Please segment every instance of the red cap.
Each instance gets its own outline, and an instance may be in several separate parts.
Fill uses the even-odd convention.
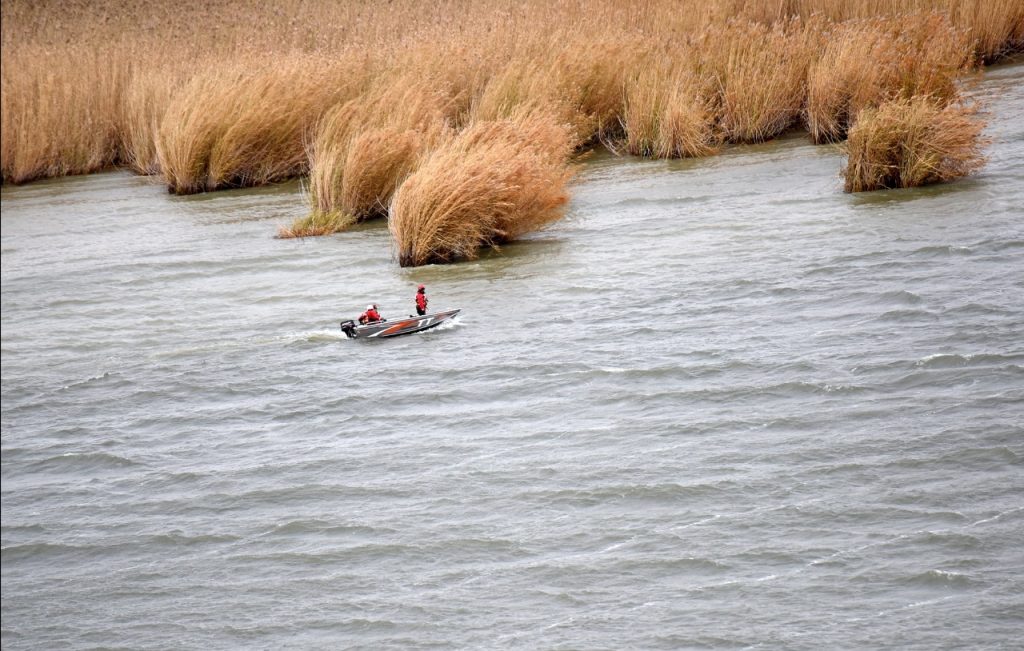
[[[421,283],[418,287],[418,290],[424,290],[425,288],[426,287],[422,284]]]

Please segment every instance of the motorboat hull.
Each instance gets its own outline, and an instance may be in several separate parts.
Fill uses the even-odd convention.
[[[435,327],[457,315],[462,310],[456,309],[437,313],[397,320],[387,320],[375,323],[360,325],[351,320],[341,322],[340,327],[347,337],[353,339],[386,338],[421,332]]]

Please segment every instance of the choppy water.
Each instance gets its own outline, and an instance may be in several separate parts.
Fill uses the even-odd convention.
[[[273,240],[273,228],[304,212],[298,185],[175,199],[145,179],[114,173],[2,189],[2,640],[4,648],[880,648],[1019,647],[1024,619],[1024,65],[993,69],[980,89],[993,110],[991,161],[981,176],[946,186],[852,196],[840,192],[839,154],[795,136],[696,162],[651,162],[596,156],[584,166],[568,220],[477,262],[404,271],[393,262],[384,225],[305,242]],[[427,284],[433,308],[463,307],[458,323],[418,336],[368,343],[343,340],[336,323],[376,300],[386,315],[407,314],[418,282]]]

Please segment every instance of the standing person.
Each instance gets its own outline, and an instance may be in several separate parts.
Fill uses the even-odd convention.
[[[416,309],[418,315],[421,316],[426,315],[428,300],[425,294],[425,286],[421,284],[418,287],[417,293],[415,297]]]

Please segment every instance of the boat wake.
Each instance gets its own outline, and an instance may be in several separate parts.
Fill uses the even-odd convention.
[[[305,343],[331,343],[339,341],[348,341],[348,339],[341,330],[324,328],[312,330],[287,333],[279,336],[278,341],[288,344]]]

